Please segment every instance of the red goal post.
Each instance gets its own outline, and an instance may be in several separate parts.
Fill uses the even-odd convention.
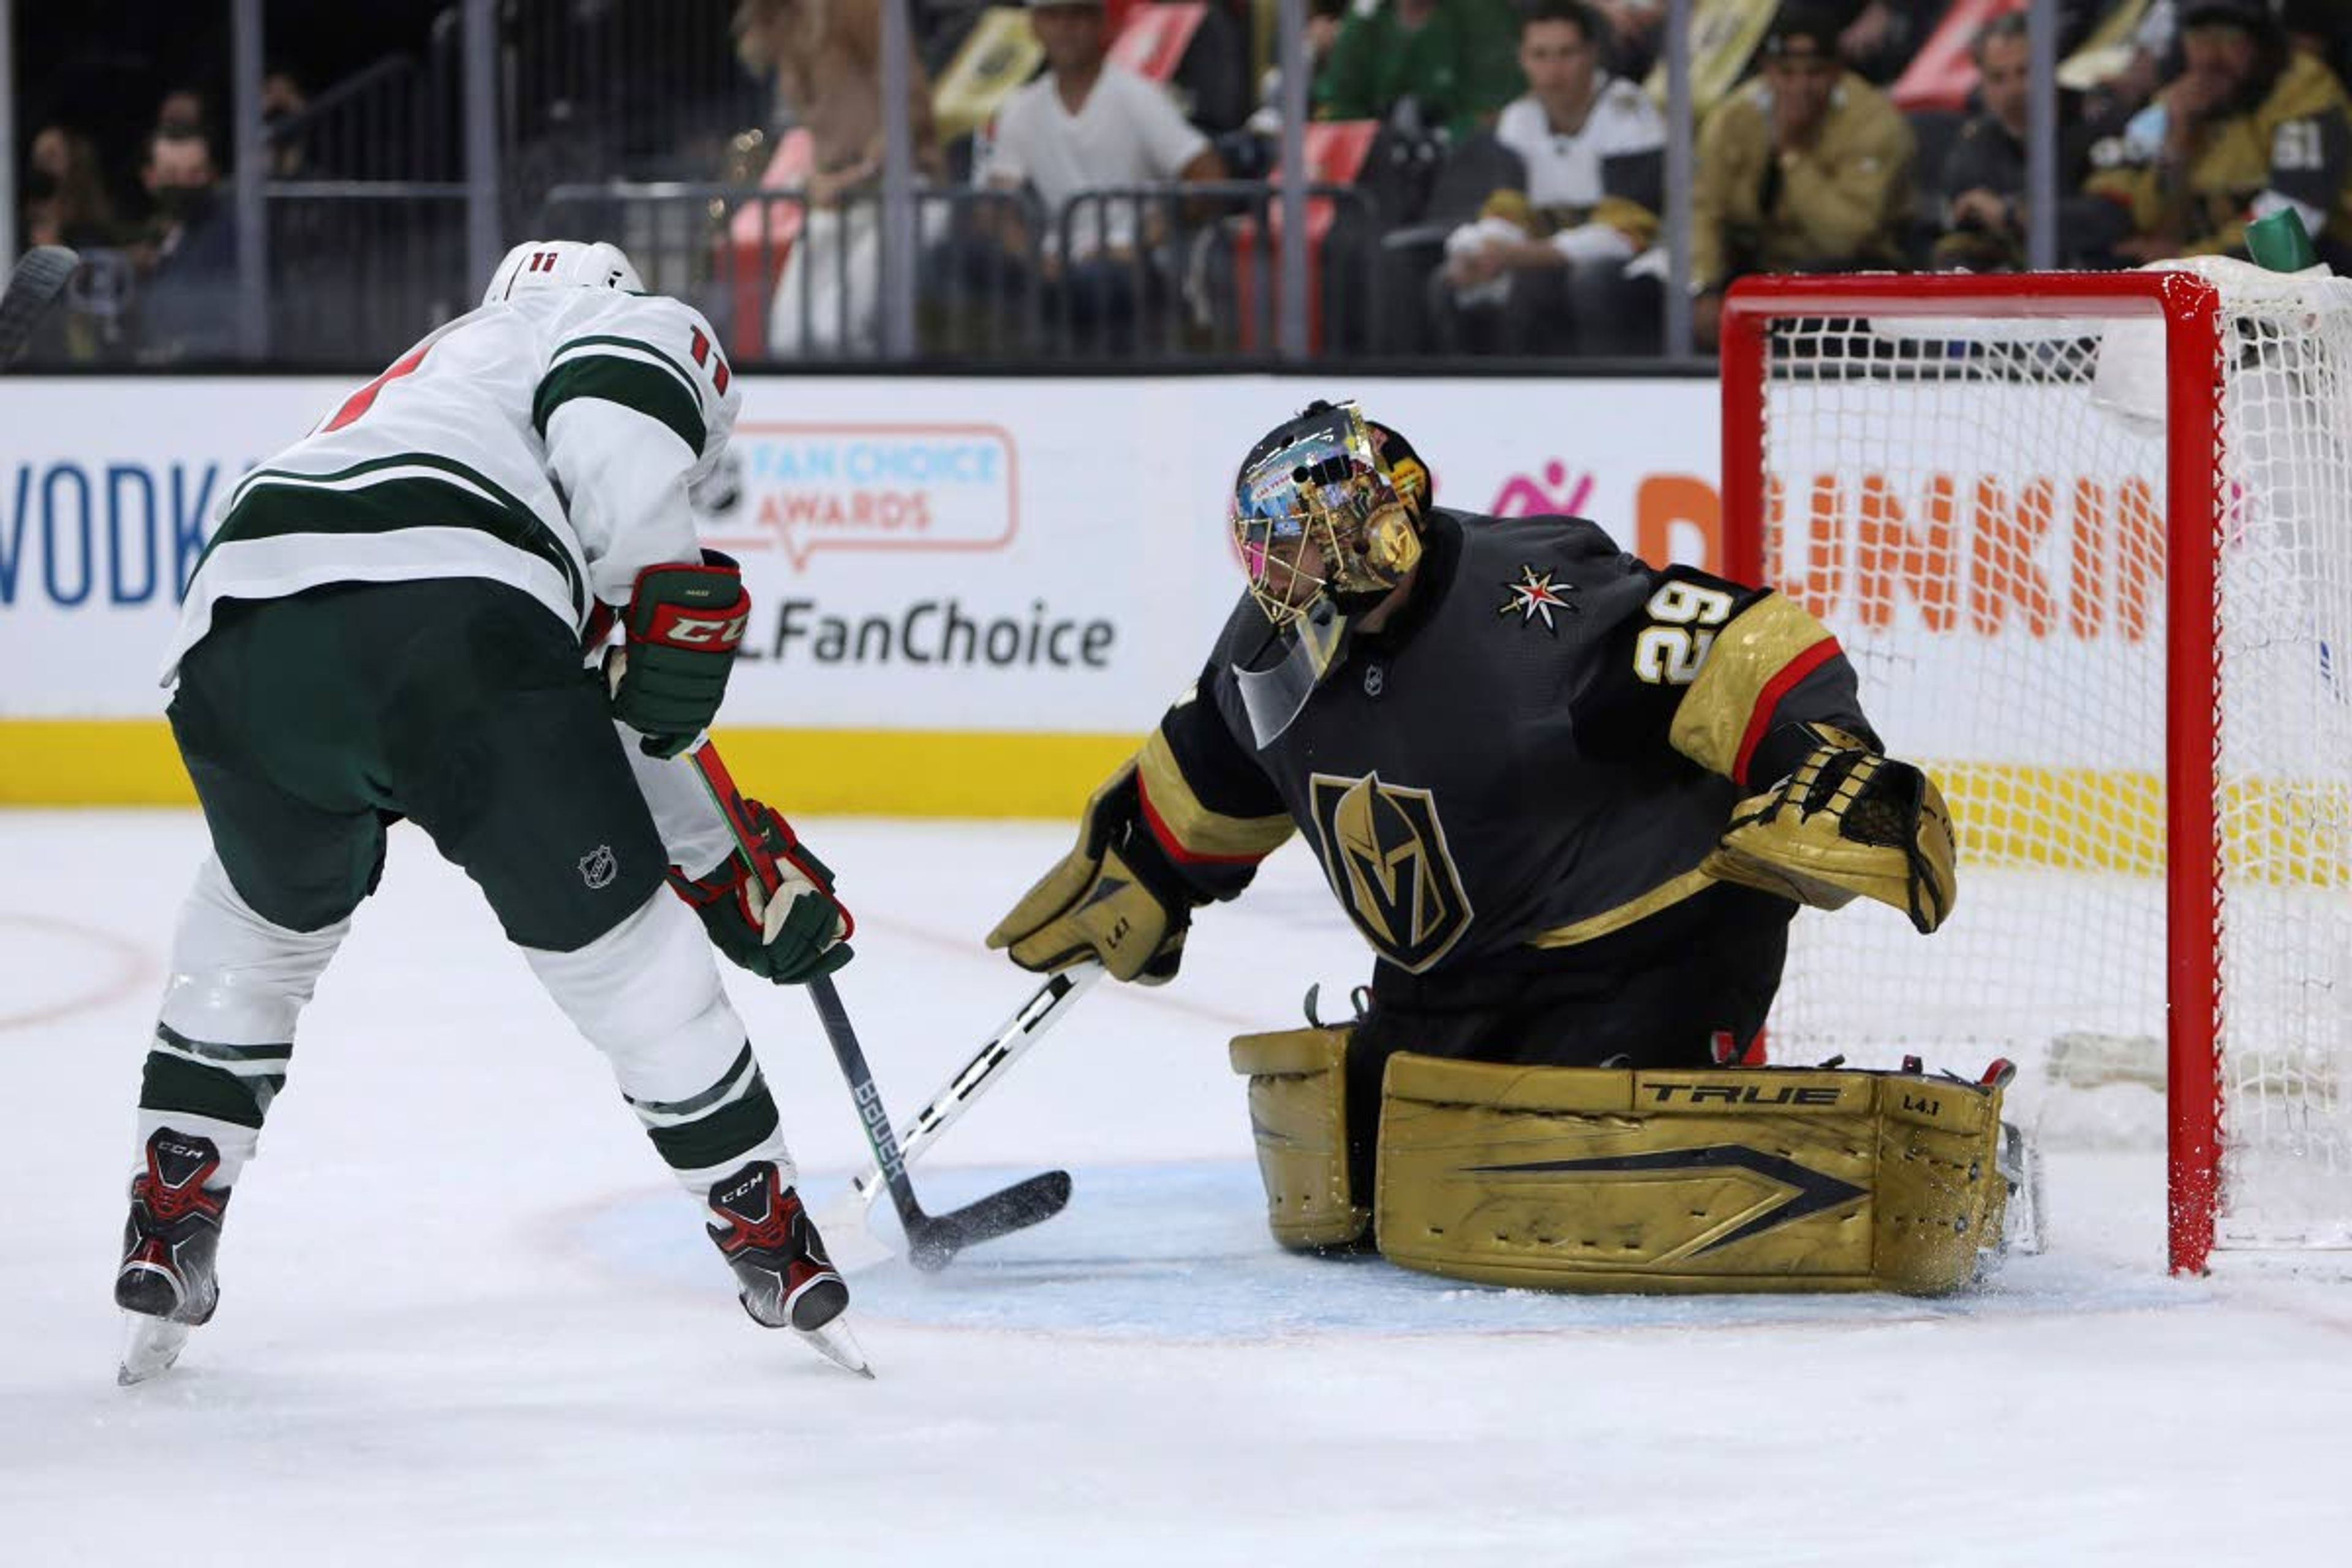
[[[1964,866],[1953,927],[1915,946],[1875,926],[1846,931],[1854,911],[1801,917],[1773,1031],[1777,1055],[1993,1047],[2058,1083],[2092,1055],[2162,1057],[2172,1268],[2199,1271],[2219,1242],[2263,1247],[2352,1246],[2352,974],[2341,1000],[2275,972],[2266,941],[2352,940],[2352,735],[2330,634],[2352,637],[2352,583],[2326,565],[2297,588],[2294,563],[2351,554],[2352,286],[2223,264],[2119,274],[1823,276],[1744,279],[1728,293],[1722,318],[1723,496],[1727,573],[1789,591],[1823,616],[1862,671],[1864,700],[1894,752],[1929,765],[1953,800]]]

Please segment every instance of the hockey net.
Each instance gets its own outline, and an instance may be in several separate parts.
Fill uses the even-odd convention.
[[[1735,290],[1724,327],[1725,502],[1730,571],[1789,592],[1828,623],[1860,670],[1865,705],[1892,752],[1928,766],[1952,805],[1963,860],[1956,915],[1932,940],[1876,906],[1800,917],[1769,1037],[1776,1060],[2000,1054],[2017,1060],[2025,1094],[2118,1084],[2158,1109],[2169,1155],[2172,1265],[2200,1269],[2211,1247],[2352,1247],[2352,280],[2273,274],[2223,262],[2125,275],[1756,279]]]

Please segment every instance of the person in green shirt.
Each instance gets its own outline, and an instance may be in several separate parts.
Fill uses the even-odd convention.
[[[1410,100],[1412,124],[1426,130],[1442,126],[1456,136],[1492,123],[1501,108],[1524,89],[1516,57],[1517,28],[1508,0],[1384,0],[1375,10],[1349,16],[1312,87],[1316,118],[1327,120],[1391,119]]]

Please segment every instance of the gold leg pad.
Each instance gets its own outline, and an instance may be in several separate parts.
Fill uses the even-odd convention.
[[[1369,1211],[1353,1201],[1348,1170],[1344,1064],[1349,1028],[1307,1028],[1236,1037],[1230,1046],[1234,1071],[1249,1077],[1248,1102],[1260,1171],[1267,1197],[1269,1228],[1278,1244],[1297,1251],[1347,1246],[1361,1237],[1370,1224]]]
[[[1991,1157],[1998,1132],[1999,1090],[1907,1075],[1794,1069],[1676,1072],[1509,1067],[1401,1054],[1386,1068],[1374,1212],[1379,1247],[1394,1262],[1430,1272],[1505,1285],[1590,1291],[1950,1290],[1972,1279],[1978,1245],[1998,1238],[2002,1186]]]

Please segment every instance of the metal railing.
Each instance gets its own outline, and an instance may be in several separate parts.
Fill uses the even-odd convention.
[[[455,68],[455,46],[436,41],[432,59],[423,62],[409,54],[388,56],[319,93],[305,108],[268,127],[273,179],[363,181],[386,180],[453,180],[462,178],[460,91]]]
[[[718,152],[731,133],[769,120],[769,91],[737,64],[730,30],[734,0],[499,0],[497,29],[501,99],[500,131],[510,174],[525,208],[554,184],[595,177],[639,180],[692,176],[718,166]],[[531,189],[541,170],[556,172],[554,179]]]
[[[1224,181],[1101,188],[1078,193],[1062,206],[1054,231],[1061,283],[1054,291],[1054,351],[1066,357],[1162,358],[1274,356],[1293,311],[1301,319],[1297,342],[1312,357],[1373,351],[1372,306],[1379,258],[1378,224],[1370,196],[1353,186],[1309,183],[1300,217],[1290,217],[1290,195],[1282,183]],[[1307,230],[1307,289],[1295,304],[1282,295],[1283,236]],[[1109,330],[1122,307],[1134,318],[1132,332]]]
[[[1080,193],[1050,217],[1028,192],[925,188],[914,193],[915,352],[926,361],[1117,358],[1123,362],[1274,356],[1280,338],[1279,282],[1282,187],[1261,181],[1117,186]],[[607,234],[631,254],[649,289],[685,299],[706,313],[739,360],[872,361],[883,357],[880,279],[887,238],[879,191],[860,191],[830,206],[814,206],[801,191],[708,182],[617,182],[557,186],[533,216],[544,231]],[[1310,348],[1325,355],[1371,353],[1378,234],[1370,198],[1349,185],[1310,184],[1306,193],[1316,259],[1308,291]],[[1103,247],[1088,237],[1100,232],[1119,241]]]
[[[615,182],[562,185],[549,191],[534,219],[545,232],[608,234],[631,255],[648,288],[686,300],[705,313],[738,359],[875,360],[882,357],[880,273],[886,239],[879,191],[855,191],[835,204],[818,207],[801,190],[707,182]],[[914,193],[919,348],[926,357],[1011,360],[1039,352],[1045,340],[1041,289],[1014,253],[1036,249],[1047,228],[1040,205],[1026,193],[925,187]],[[992,251],[977,242],[983,237],[1011,236],[1011,244]]]
[[[466,245],[469,186],[457,182],[308,181],[273,183],[268,189],[268,327],[271,358],[298,364],[345,365],[389,361],[437,325],[473,307],[485,279],[474,277]]]

